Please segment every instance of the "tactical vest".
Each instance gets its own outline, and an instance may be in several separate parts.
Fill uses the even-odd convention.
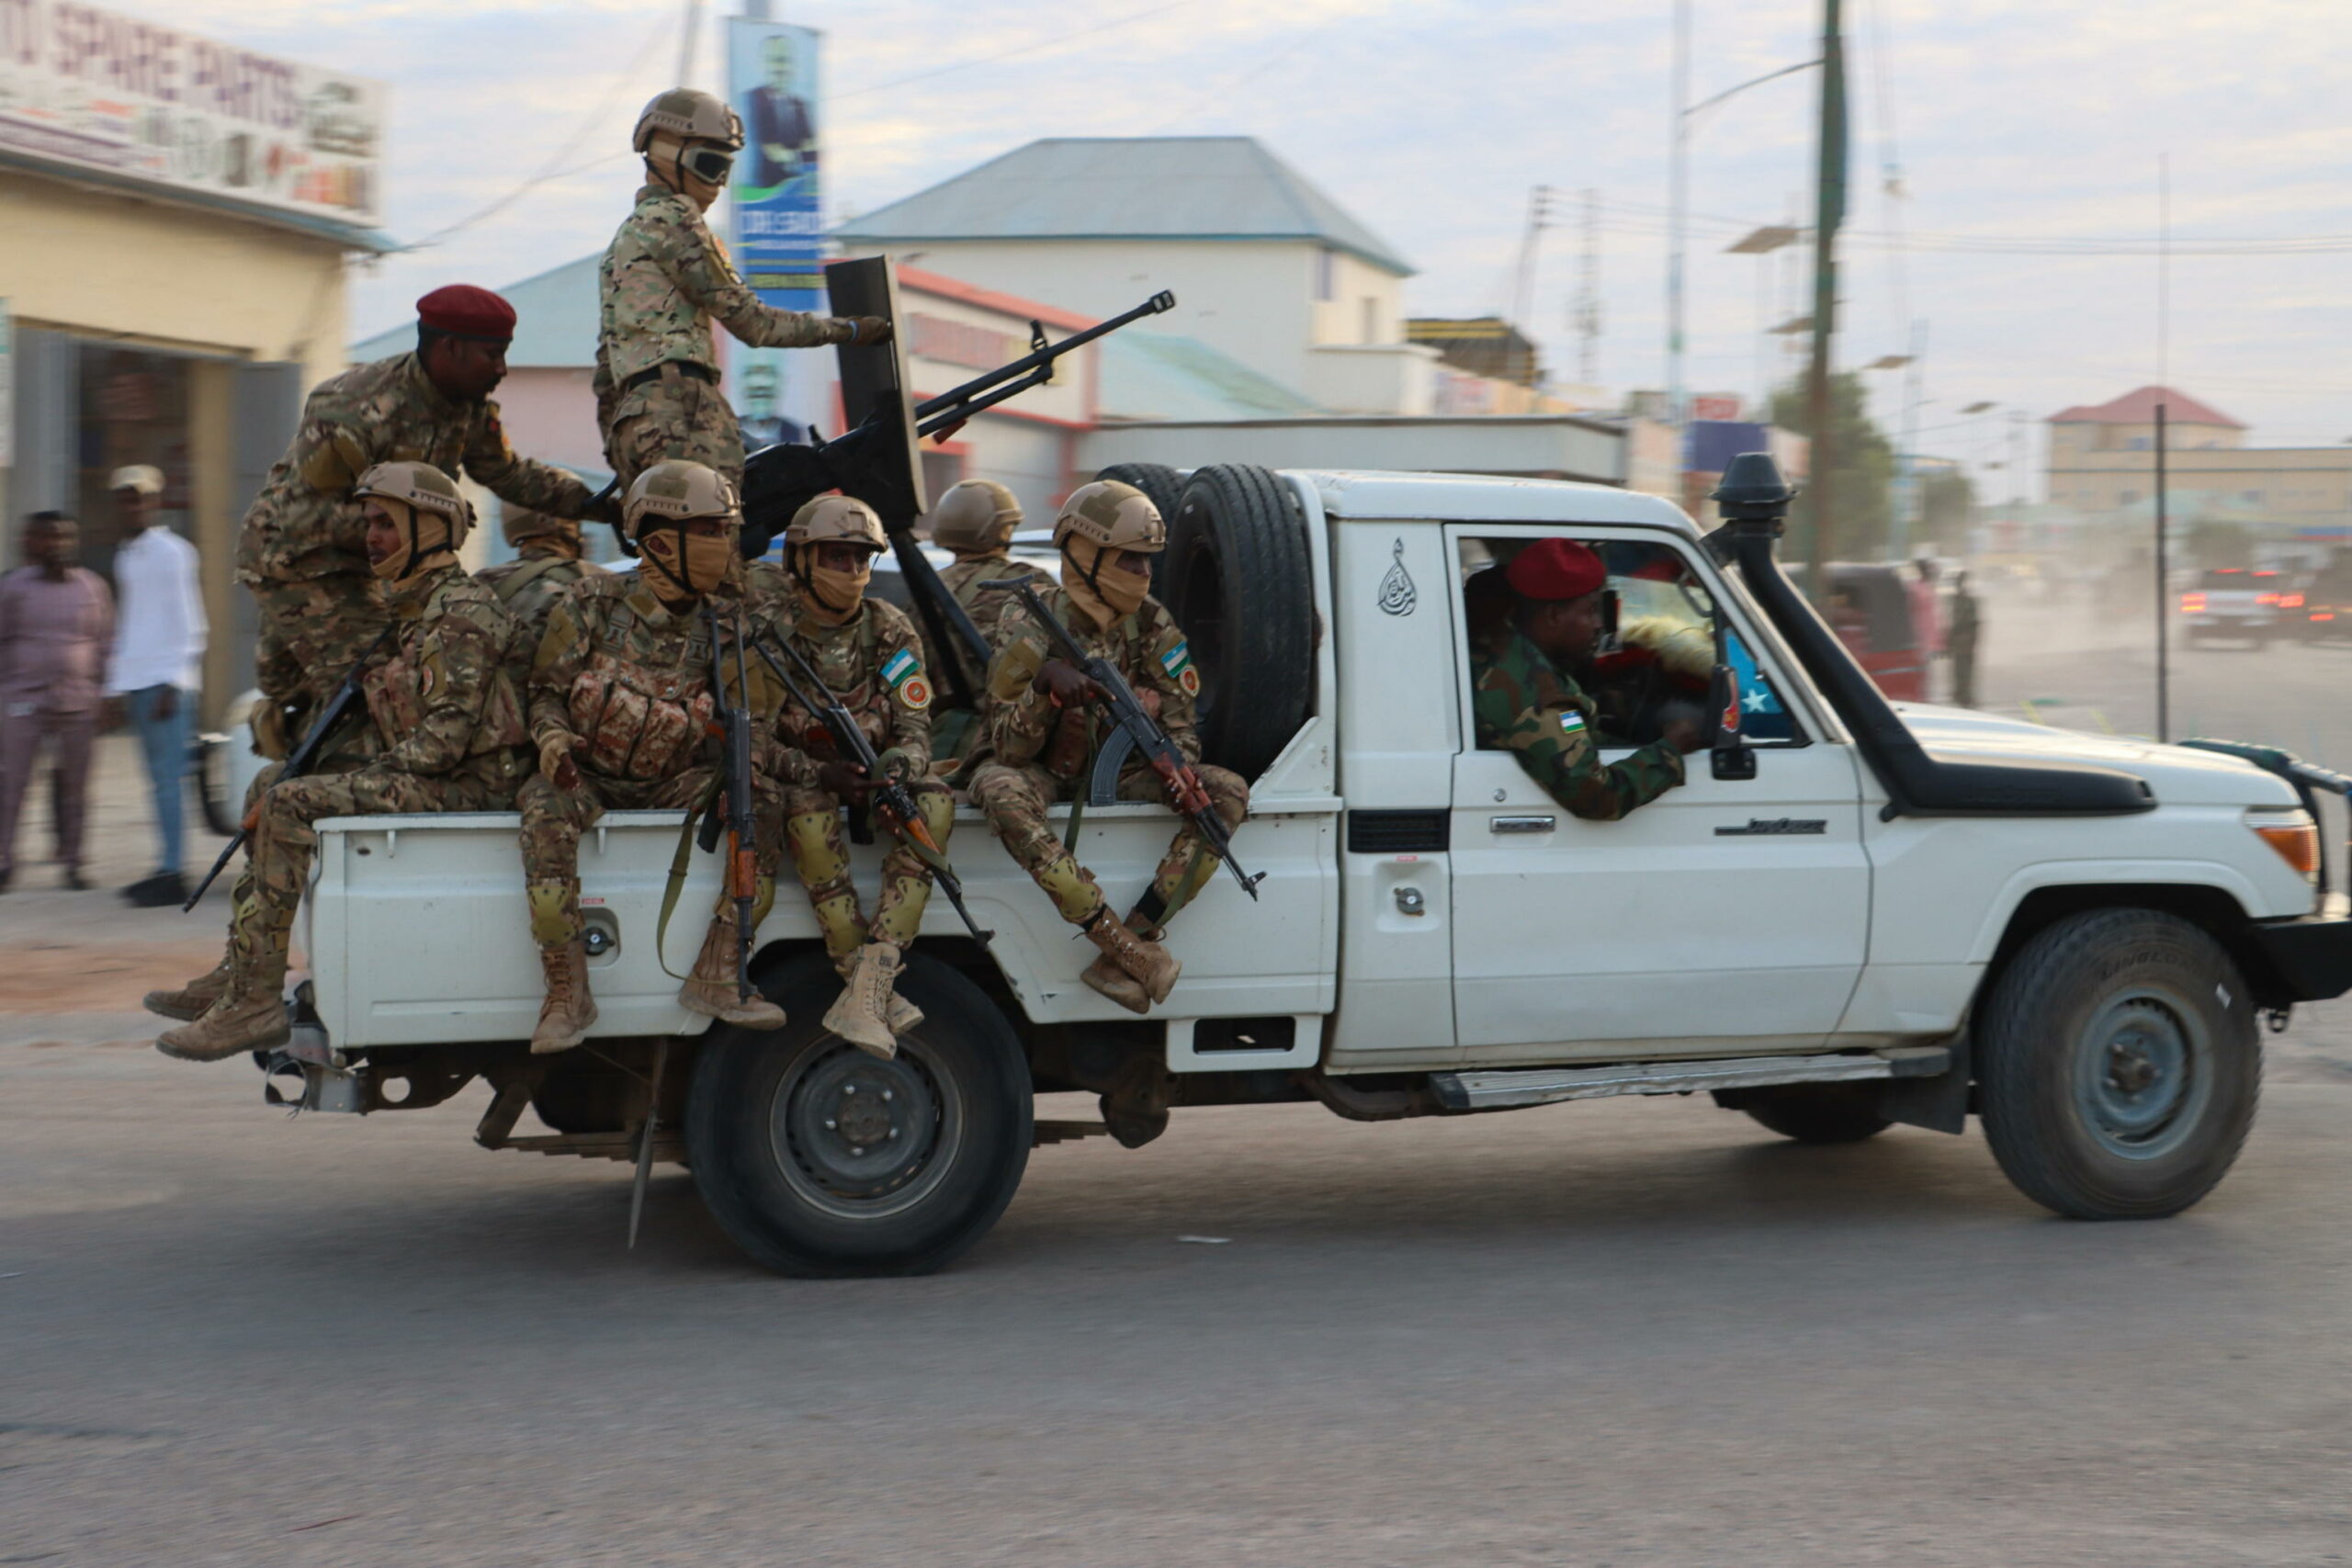
[[[638,614],[624,598],[613,605],[606,634],[574,682],[567,701],[573,731],[584,740],[588,766],[609,778],[642,782],[661,781],[684,771],[713,721],[715,705],[708,677],[712,652],[705,627],[695,623],[688,633],[684,655],[677,667],[654,668],[610,652],[611,648],[627,646],[638,621]]]
[[[679,287],[662,259],[665,223],[684,231],[685,242],[708,244],[718,265],[731,267],[699,215],[683,197],[668,193],[643,200],[618,231],[600,267],[600,317],[606,373],[616,389],[639,373],[673,360],[716,368],[710,322]]]

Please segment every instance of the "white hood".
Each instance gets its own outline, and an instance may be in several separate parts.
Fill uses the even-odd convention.
[[[1890,705],[1923,746],[1935,754],[1997,759],[2010,757],[2052,757],[2113,767],[2147,780],[2160,805],[2233,805],[2252,807],[2290,807],[2299,803],[2295,792],[2284,780],[2238,758],[2126,737],[2091,734],[1987,715],[1968,709],[1914,703]]]

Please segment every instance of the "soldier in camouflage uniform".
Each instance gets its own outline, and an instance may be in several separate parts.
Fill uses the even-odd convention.
[[[737,545],[741,521],[735,491],[722,477],[695,463],[665,460],[645,470],[625,501],[625,525],[644,558],[639,572],[602,574],[575,582],[552,606],[529,679],[529,729],[540,767],[518,793],[531,930],[539,948],[548,992],[530,1047],[540,1054],[580,1044],[597,1014],[588,987],[578,866],[580,836],[607,809],[693,809],[722,797],[725,781],[705,744],[718,706],[708,604],[715,608],[727,655],[729,705],[747,700],[734,686],[734,640],[748,631],[741,611],[743,572]],[[724,891],[679,1000],[688,1010],[757,1030],[782,1028],[784,1012],[761,996],[740,998],[736,986],[739,932]],[[772,780],[786,763],[771,736],[756,746],[753,761],[759,919],[772,906],[775,871],[781,861],[785,796]],[[759,734],[769,729],[782,694],[755,656],[745,653]]]
[[[600,338],[594,382],[608,459],[624,490],[650,465],[665,458],[692,459],[740,485],[745,452],[736,414],[720,389],[710,321],[715,316],[741,342],[753,346],[796,347],[888,342],[889,324],[877,318],[832,319],[765,306],[741,279],[703,217],[726,185],[733,156],[744,142],[741,119],[724,102],[707,94],[678,87],[657,96],[639,115],[631,144],[644,158],[646,180],[600,267]]]
[[[892,604],[865,596],[874,555],[888,547],[880,519],[865,502],[835,494],[803,504],[786,533],[789,571],[801,592],[775,615],[762,618],[762,629],[793,645],[858,721],[886,773],[908,784],[934,844],[944,849],[953,827],[954,800],[944,785],[930,778],[929,710],[933,693],[910,617]],[[823,1019],[825,1028],[876,1055],[892,1056],[897,1037],[920,1024],[922,1013],[894,991],[907,948],[918,934],[933,876],[912,848],[897,841],[884,860],[882,887],[869,921],[862,915],[843,840],[842,809],[868,810],[874,783],[842,759],[821,717],[787,699],[781,718],[788,847],[845,988]]]
[[[311,391],[293,444],[271,472],[243,521],[235,560],[238,578],[254,593],[261,613],[256,682],[267,700],[254,708],[256,739],[265,754],[283,758],[306,721],[299,708],[320,704],[384,624],[382,595],[369,570],[354,483],[372,465],[397,460],[424,462],[453,477],[461,471],[511,503],[575,518],[590,512],[592,494],[575,476],[514,455],[490,394],[505,374],[504,353],[516,319],[510,306],[488,290],[452,285],[420,299],[419,345],[416,352],[354,367]]]
[[[973,775],[969,794],[1014,857],[1102,952],[1080,977],[1091,988],[1137,1014],[1166,998],[1182,967],[1160,944],[1167,922],[1199,893],[1219,864],[1190,821],[1177,833],[1152,882],[1124,924],[1111,917],[1101,889],[1054,834],[1046,817],[1050,803],[1076,796],[1086,785],[1093,742],[1092,682],[1058,657],[1046,634],[1017,604],[1003,622],[1003,642],[990,668],[984,739],[987,758]],[[1041,595],[1055,615],[1091,654],[1109,660],[1195,767],[1218,814],[1231,829],[1247,815],[1248,786],[1228,770],[1200,763],[1194,709],[1201,682],[1182,633],[1148,591],[1150,559],[1165,547],[1165,525],[1148,496],[1123,482],[1096,480],[1073,492],[1062,508],[1054,533],[1065,562],[1060,585]],[[1121,775],[1118,793],[1122,800],[1167,801],[1166,785],[1148,765],[1137,761]]]
[[[1589,820],[1615,820],[1684,782],[1683,755],[1704,744],[1698,725],[1687,716],[1667,719],[1662,737],[1612,765],[1601,762],[1596,706],[1567,671],[1589,660],[1601,631],[1606,568],[1589,547],[1564,539],[1547,537],[1521,551],[1504,573],[1513,595],[1510,635],[1497,651],[1473,649],[1475,743],[1482,749],[1510,750],[1525,771],[1573,816]]]
[[[489,588],[526,631],[524,657],[529,659],[553,604],[566,587],[584,577],[605,575],[605,569],[582,558],[582,543],[579,522],[518,507],[505,507],[501,525],[507,543],[518,551],[514,559],[477,571],[476,580]]]
[[[1010,591],[984,589],[983,584],[996,581],[1026,580],[1042,592],[1055,586],[1051,573],[1011,557],[1008,545],[1023,519],[1022,506],[1008,488],[993,481],[975,479],[959,482],[944,495],[931,514],[933,541],[955,555],[954,562],[939,573],[942,582],[970,616],[992,652],[1001,644],[1001,628],[1007,611],[1019,603]],[[979,738],[977,714],[945,711],[933,721],[934,755],[943,764],[962,762]],[[926,638],[924,652],[931,668],[940,668],[944,650],[930,647]],[[986,671],[974,671],[972,676],[976,690]]]
[[[351,490],[365,516],[365,544],[375,577],[384,583],[391,636],[368,664],[362,683],[379,744],[373,758],[356,771],[274,782],[261,798],[251,853],[252,877],[232,911],[225,990],[198,1019],[161,1036],[157,1048],[167,1055],[206,1062],[281,1043],[289,1033],[283,998],[288,933],[316,849],[314,823],[329,816],[505,809],[527,765],[522,705],[507,663],[515,626],[489,592],[469,579],[456,561],[472,516],[451,478],[424,463],[393,462],[368,468]]]

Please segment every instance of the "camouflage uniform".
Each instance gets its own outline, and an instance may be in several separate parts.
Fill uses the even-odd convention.
[[[790,641],[857,721],[887,766],[899,759],[933,840],[944,850],[953,826],[954,799],[944,785],[924,777],[930,767],[930,683],[914,628],[905,614],[888,604],[867,597],[856,615],[838,626],[800,612],[799,601],[773,604],[761,627]],[[929,895],[932,874],[913,851],[896,839],[883,863],[883,885],[869,923],[861,914],[842,834],[842,800],[819,782],[820,764],[840,759],[822,719],[786,698],[777,724],[786,752],[782,771],[788,845],[831,958],[845,961],[870,939],[908,946],[917,934]]]
[[[475,581],[489,588],[524,630],[524,657],[526,667],[537,637],[543,634],[550,609],[566,588],[583,578],[606,576],[605,569],[558,548],[526,544],[514,560],[486,568],[475,574]]]
[[[807,347],[850,341],[855,328],[850,321],[785,310],[764,305],[743,281],[690,198],[650,182],[638,191],[634,210],[617,231],[600,267],[600,337],[594,383],[607,457],[625,492],[641,471],[665,457],[686,458],[714,469],[740,486],[745,455],[737,416],[717,383],[712,317],[751,346]]]
[[[702,605],[674,613],[635,574],[608,573],[581,580],[554,604],[531,668],[528,730],[535,747],[557,734],[570,736],[580,784],[569,791],[537,772],[520,789],[521,839],[534,937],[543,948],[579,942],[585,936],[579,906],[579,837],[607,809],[687,809],[702,805],[723,782],[703,744],[716,711],[711,680],[712,652]],[[761,917],[773,900],[773,877],[782,856],[784,795],[772,778],[784,762],[772,740],[753,755],[754,807]],[[772,716],[782,694],[754,655],[749,664],[753,712]],[[718,600],[720,626],[730,641],[735,601]]]
[[[1042,593],[1057,586],[1052,574],[1001,552],[982,556],[960,556],[938,574],[944,585],[971,617],[992,653],[1001,646],[1003,625],[1008,612],[1020,603],[1011,591],[986,592],[978,585],[992,581],[1020,580],[1035,585]],[[982,729],[977,713],[945,710],[933,718],[935,752],[944,772],[951,771],[948,764],[962,763],[978,742]],[[926,638],[922,649],[927,667],[941,668],[940,650],[931,647]]]
[[[1527,638],[1514,634],[1495,658],[1473,651],[1475,744],[1513,752],[1527,773],[1575,817],[1590,820],[1615,820],[1685,782],[1683,756],[1665,740],[1654,741],[1612,765],[1600,762],[1595,704]]]
[[[983,735],[988,756],[973,777],[969,792],[1010,852],[1073,923],[1090,924],[1105,904],[1100,888],[1054,834],[1046,816],[1050,803],[1076,796],[1085,786],[1090,761],[1089,711],[1058,709],[1032,682],[1041,666],[1058,656],[1048,637],[1017,604],[1001,624],[1004,640],[991,666]],[[1110,660],[1148,707],[1157,701],[1159,722],[1195,767],[1202,784],[1228,829],[1238,827],[1247,812],[1248,786],[1236,773],[1201,763],[1193,713],[1200,682],[1182,634],[1164,607],[1148,596],[1136,612],[1102,629],[1058,587],[1040,592],[1048,608],[1089,653]],[[1156,930],[1193,899],[1215,873],[1219,863],[1189,820],[1176,835],[1135,913]],[[1117,790],[1121,800],[1166,802],[1166,785],[1148,764],[1137,761],[1122,773]]]
[[[492,593],[453,565],[424,572],[385,599],[395,635],[362,677],[378,745],[374,758],[353,773],[309,775],[267,786],[252,843],[250,886],[242,884],[232,919],[230,966],[250,966],[266,983],[282,983],[288,932],[317,845],[313,823],[331,816],[506,809],[528,764],[519,748],[526,735],[521,700],[508,661],[516,627]]]
[[[236,577],[254,592],[261,612],[256,684],[276,702],[305,694],[321,704],[384,625],[384,603],[365,553],[360,510],[347,493],[363,471],[379,462],[417,459],[454,476],[461,471],[511,503],[576,517],[592,500],[589,490],[570,473],[515,456],[507,441],[495,401],[457,404],[435,389],[413,353],[354,367],[317,387],[309,397],[294,443],[272,469],[243,521],[236,555]]]

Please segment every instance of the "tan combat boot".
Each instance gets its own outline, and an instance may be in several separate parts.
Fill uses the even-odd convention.
[[[598,1015],[589,985],[584,942],[577,942],[538,949],[545,979],[545,1000],[529,1046],[532,1054],[554,1054],[580,1045]]]
[[[887,1000],[885,1018],[892,1036],[902,1036],[922,1024],[925,1016],[919,1008],[895,990],[895,980]],[[836,971],[845,987],[850,983],[862,955],[862,950],[836,962]],[[904,972],[904,949],[900,948],[899,974]]]
[[[286,1043],[290,1034],[289,1020],[282,997],[287,965],[282,954],[267,961],[256,961],[248,968],[232,963],[226,987],[220,997],[199,1018],[164,1033],[155,1043],[158,1051],[166,1055],[197,1062],[220,1061],[250,1051],[269,1049]]]
[[[148,1010],[166,1018],[183,1021],[193,1021],[202,1017],[228,988],[232,961],[226,954],[210,972],[191,981],[179,989],[150,991],[142,998],[142,1006]]]
[[[733,919],[723,916],[713,919],[691,975],[679,993],[679,1001],[688,1011],[753,1030],[767,1031],[781,1029],[787,1020],[783,1010],[755,991],[747,1000],[740,996],[737,981],[739,942]]]
[[[1144,1014],[1152,1004],[1164,1002],[1181,974],[1182,964],[1156,942],[1136,933],[1125,923],[1110,919],[1107,910],[1085,931],[1102,954],[1081,974],[1081,982],[1130,1011]]]
[[[901,1031],[898,1019],[910,1013],[913,1020],[903,1027],[910,1029],[920,1022],[922,1015],[909,1003],[894,1008],[896,981],[903,966],[899,946],[887,942],[869,942],[859,949],[845,977],[845,987],[823,1016],[822,1027],[873,1055],[888,1060],[896,1055],[896,1035]]]

